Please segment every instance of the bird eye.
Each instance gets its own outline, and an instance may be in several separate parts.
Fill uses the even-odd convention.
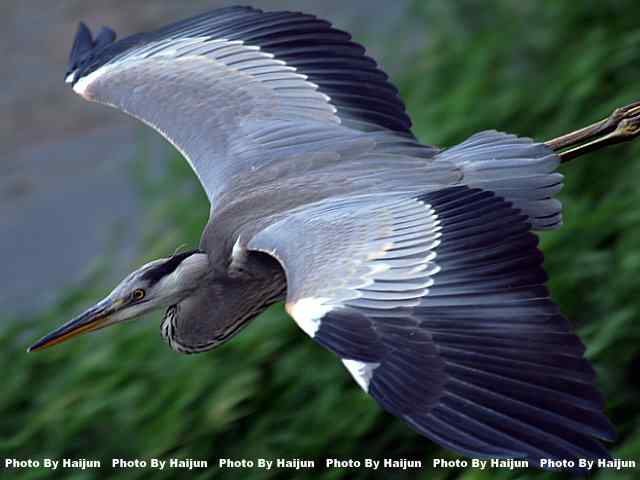
[[[138,301],[143,299],[145,295],[145,291],[142,289],[136,289],[135,291],[134,289],[133,296],[132,294],[134,300]]]

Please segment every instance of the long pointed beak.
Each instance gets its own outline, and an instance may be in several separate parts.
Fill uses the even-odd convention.
[[[77,317],[61,326],[50,333],[28,348],[27,352],[30,352],[44,349],[65,341],[75,336],[107,326],[109,317],[115,310],[118,303],[106,298]]]

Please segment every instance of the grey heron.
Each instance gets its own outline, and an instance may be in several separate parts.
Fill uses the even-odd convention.
[[[634,138],[640,129],[640,103],[616,110],[607,120],[545,143],[495,131],[480,132],[454,147],[442,149],[420,143],[411,132],[411,122],[393,84],[348,34],[313,16],[289,12],[266,12],[248,7],[231,6],[117,41],[114,31],[104,27],[96,37],[81,23],[71,51],[66,81],[83,98],[116,107],[155,128],[182,153],[198,177],[213,207],[198,249],[150,262],[126,277],[106,298],[30,347],[37,351],[77,335],[138,317],[153,310],[167,309],[160,328],[163,337],[175,351],[190,353],[208,351],[233,337],[270,304],[285,300],[287,312],[310,338],[337,355],[359,386],[388,411],[440,445],[473,457],[522,458],[537,466],[541,459],[610,458],[601,441],[611,441],[616,433],[603,412],[604,403],[582,343],[550,297],[534,231],[560,227],[562,206],[554,196],[562,187],[563,176],[555,170],[559,163],[606,145]]]

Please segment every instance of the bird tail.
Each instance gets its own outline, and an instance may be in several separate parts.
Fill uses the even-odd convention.
[[[555,171],[560,162],[559,156],[545,144],[535,142],[528,138],[524,138],[492,130],[478,133],[459,144],[441,152],[436,157],[436,161],[450,161],[462,174],[461,184],[495,192],[510,202],[528,216],[533,230],[545,230],[558,228],[562,223],[562,203],[553,196],[561,190],[563,183],[563,175]]]

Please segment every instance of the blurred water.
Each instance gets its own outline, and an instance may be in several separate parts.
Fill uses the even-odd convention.
[[[6,309],[22,312],[41,308],[54,299],[58,290],[76,282],[91,268],[95,257],[117,251],[114,260],[121,268],[132,260],[139,238],[135,219],[140,215],[136,193],[131,174],[135,129],[119,127],[107,127],[57,141],[18,150],[13,156],[11,170],[0,178],[0,243],[5,269],[0,277],[0,303]]]

